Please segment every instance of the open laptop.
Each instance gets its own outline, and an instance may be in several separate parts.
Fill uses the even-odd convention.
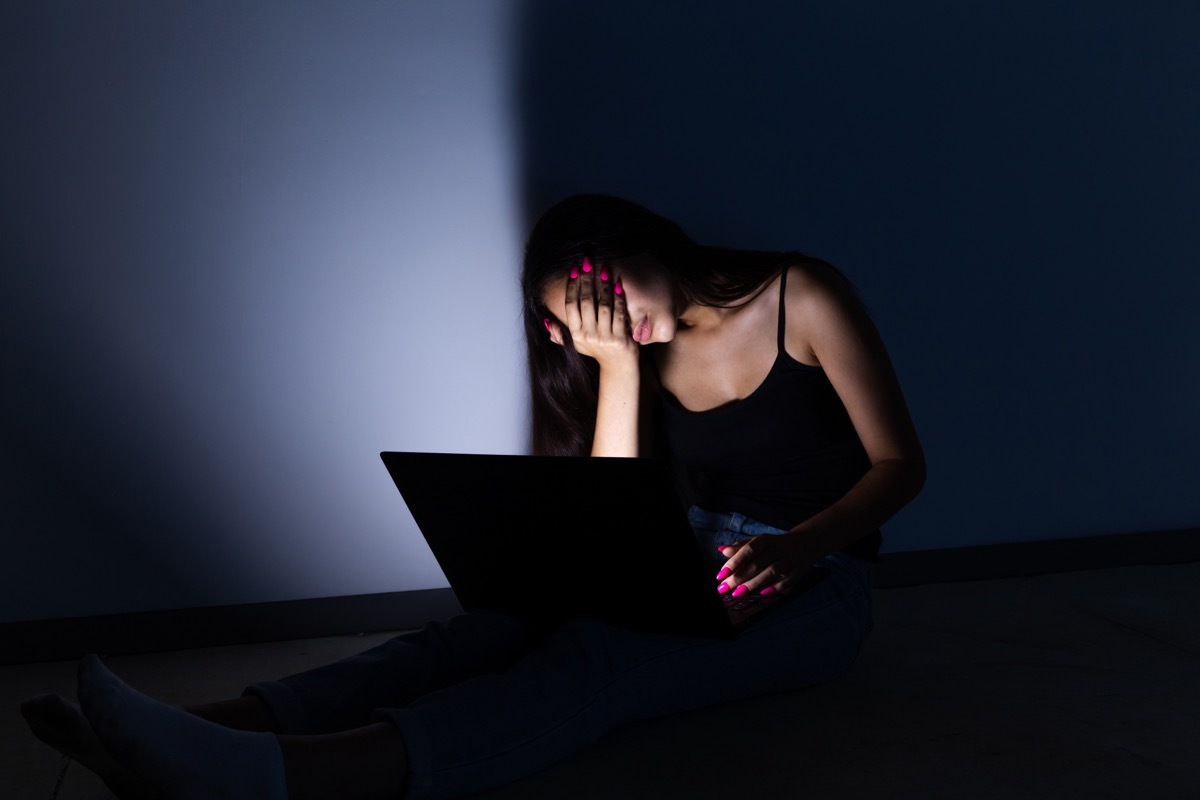
[[[549,628],[574,617],[590,617],[632,629],[730,639],[749,618],[775,605],[780,597],[745,596],[733,599],[719,595],[710,558],[700,550],[665,463],[650,459],[381,452],[382,459],[464,611],[491,608]]]

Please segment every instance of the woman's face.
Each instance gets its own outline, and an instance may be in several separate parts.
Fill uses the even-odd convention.
[[[643,255],[603,264],[597,263],[596,268],[608,268],[610,281],[620,280],[628,314],[630,334],[638,344],[661,343],[673,341],[676,331],[679,301],[667,269],[656,258]],[[542,300],[560,325],[565,328],[566,289],[568,277],[566,273],[548,283]]]

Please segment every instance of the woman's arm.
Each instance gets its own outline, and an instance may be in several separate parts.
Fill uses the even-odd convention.
[[[640,377],[636,361],[631,368],[624,365],[608,368],[601,366],[596,425],[591,455],[635,457],[639,455],[639,411]]]
[[[822,272],[794,271],[788,286],[788,318],[800,322],[788,336],[788,347],[804,348],[821,365],[847,411],[872,465],[864,476],[842,499],[795,528],[822,555],[846,546],[879,527],[916,496],[925,483],[924,454],[895,373],[879,333],[850,287],[840,277]]]
[[[917,495],[925,482],[924,454],[884,343],[852,289],[837,275],[823,271],[794,269],[789,275],[786,301],[788,326],[786,345],[789,353],[803,361],[820,364],[843,403],[871,464],[860,480],[839,500],[793,529],[787,536],[759,536],[736,550],[728,548],[731,590],[743,582],[750,592],[772,586],[777,590],[787,589],[817,558],[845,547],[876,530]]]
[[[597,360],[599,367],[599,380],[596,424],[591,456],[639,456],[639,398],[641,391],[639,347],[629,334],[625,298],[614,284],[606,267],[594,268],[586,258],[580,270],[573,270],[566,283],[565,321],[577,352]],[[561,334],[551,326],[551,336],[561,345]]]

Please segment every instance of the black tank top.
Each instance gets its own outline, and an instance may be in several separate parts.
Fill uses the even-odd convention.
[[[842,497],[864,474],[870,463],[843,405],[822,368],[803,364],[787,354],[785,346],[785,306],[787,270],[781,276],[776,360],[762,383],[748,397],[707,411],[694,412],[684,409],[666,389],[661,392],[663,429],[673,456],[692,478],[697,504],[711,511],[737,512],[785,531],[811,517]],[[845,549],[867,560],[876,560],[882,537],[877,530]]]

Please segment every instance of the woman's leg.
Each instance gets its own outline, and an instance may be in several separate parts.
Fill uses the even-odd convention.
[[[31,699],[21,704],[21,712],[36,737],[98,775],[114,794],[123,798],[161,798],[162,793],[114,758],[78,705],[57,694],[48,694]],[[248,696],[184,709],[192,714],[231,728],[247,731],[278,731],[278,724],[268,706],[259,697]]]
[[[196,705],[185,706],[184,710],[195,716],[236,730],[281,733],[280,725],[270,708],[260,697],[253,695],[245,695],[241,697]]]
[[[238,700],[192,709],[202,716],[224,724],[263,724],[269,719],[275,723],[271,730],[287,734],[325,734],[358,728],[371,722],[376,709],[404,706],[427,693],[478,675],[504,670],[534,645],[538,634],[531,625],[498,612],[478,611],[427,624],[423,629],[399,636],[369,650],[331,664],[277,680],[255,684]]]
[[[319,707],[304,711],[306,717],[319,719],[303,726],[315,732],[332,733],[366,724],[375,708],[402,705],[404,697],[413,697],[478,673],[502,669],[529,646],[532,629],[523,623],[489,611],[462,615],[445,623],[434,622],[419,631],[398,636],[374,648],[331,664],[275,681],[256,684],[240,697],[183,707],[191,714],[236,730],[283,733],[280,721],[263,696],[289,695]],[[69,704],[55,703],[52,714],[57,718],[65,718]],[[35,715],[39,704],[47,703],[44,696],[26,704]],[[78,727],[79,719],[71,719],[72,727]]]
[[[825,559],[831,577],[770,611],[731,641],[632,632],[586,619],[569,623],[502,674],[483,675],[422,697],[405,707],[381,711],[379,717],[393,721],[405,740],[409,765],[408,798],[447,798],[476,792],[528,775],[628,722],[824,682],[844,672],[854,660],[870,627],[869,581],[866,565],[839,556]]]
[[[371,727],[363,736],[367,753],[379,739],[379,729],[369,724],[374,708],[389,706],[436,687],[481,672],[502,669],[530,645],[532,631],[529,626],[499,614],[484,612],[462,615],[445,623],[436,622],[417,632],[399,636],[374,649],[315,670],[251,687],[244,696],[185,708],[190,715],[239,731],[331,734]],[[154,798],[162,794],[114,756],[78,706],[59,695],[44,695],[22,704],[22,712],[37,737],[97,773],[119,797]],[[334,736],[323,741],[330,748],[331,758],[300,761],[300,769],[318,769],[324,763],[337,774],[340,755],[349,736]],[[292,724],[288,730],[279,717]]]
[[[113,787],[122,798],[168,797],[174,800],[205,800],[216,797],[239,800],[392,800],[404,793],[407,758],[403,742],[395,727],[386,721],[339,733],[313,736],[278,736],[272,733],[234,730],[147,697],[120,681],[94,655],[81,662],[79,681],[81,708],[101,741],[114,758],[143,782],[138,786]]]
[[[402,738],[395,726],[387,722],[380,722],[352,731],[310,736],[278,736],[283,759],[288,800],[331,800],[339,797],[348,800],[397,800],[403,794],[407,778],[407,755]]]

